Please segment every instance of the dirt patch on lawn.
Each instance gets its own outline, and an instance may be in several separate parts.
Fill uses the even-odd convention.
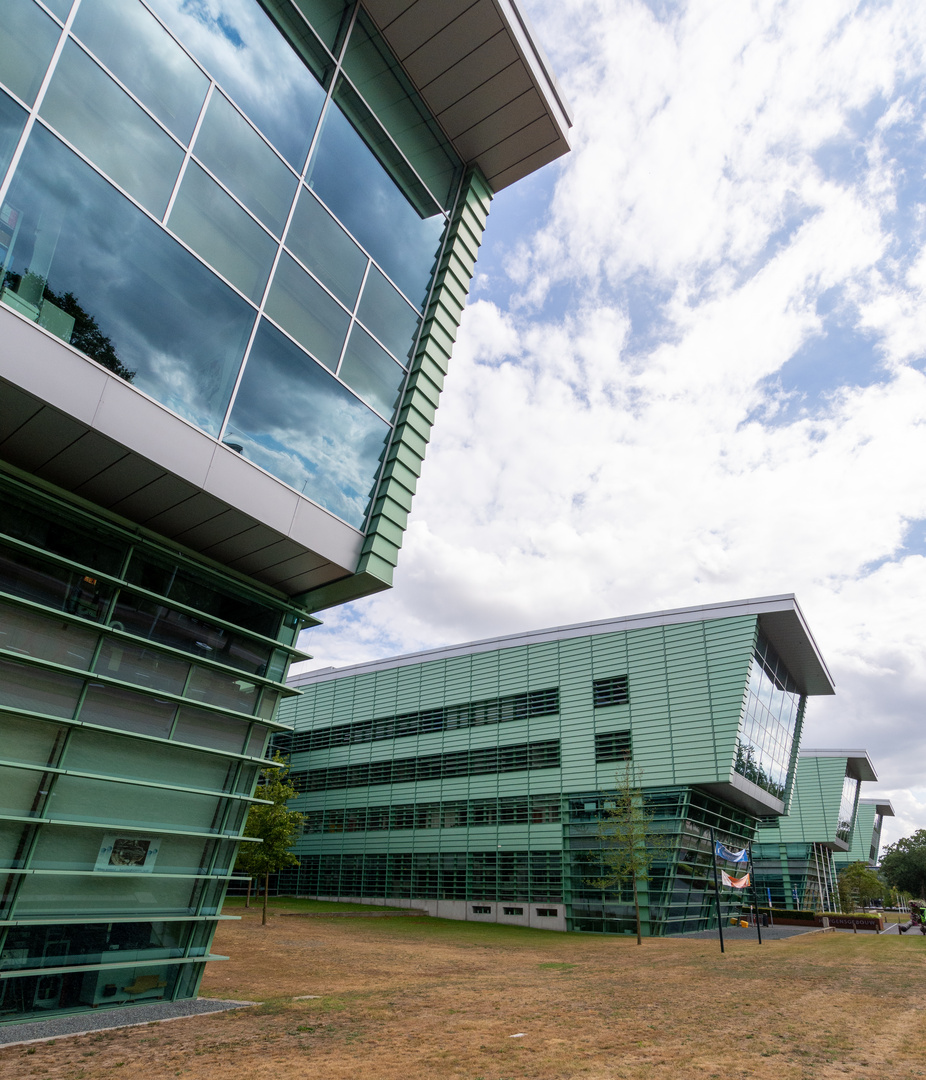
[[[926,1034],[921,1009],[926,940],[829,934],[762,944],[731,942],[722,956],[715,942],[685,939],[644,941],[545,932],[417,918],[361,919],[287,918],[276,915],[262,928],[259,912],[236,909],[245,919],[220,926],[213,951],[233,957],[210,965],[201,991],[204,996],[261,1001],[257,1007],[0,1051],[0,1078],[72,1080],[188,1078],[192,1080],[527,1080],[731,1080],[749,1076],[765,1080],[926,1077]]]

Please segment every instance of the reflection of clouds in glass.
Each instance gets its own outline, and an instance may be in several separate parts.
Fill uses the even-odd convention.
[[[0,175],[5,173],[25,124],[27,113],[5,93],[0,90]]]
[[[208,86],[207,79],[177,44],[137,0],[82,0],[72,30],[118,78],[178,137],[186,142],[191,135]]]
[[[227,439],[243,445],[245,455],[356,528],[362,527],[389,428],[386,424],[294,344],[267,323],[262,323],[251,351],[231,417]]]
[[[220,83],[256,125],[297,170],[301,170],[324,99],[324,91],[255,0],[149,0],[151,7],[192,54]]]
[[[6,201],[24,215],[13,259],[15,272],[24,272],[36,256],[35,237],[40,229],[48,233],[60,228],[47,273],[49,287],[59,293],[72,292],[111,340],[122,364],[137,373],[133,384],[212,434],[217,434],[233,385],[253,318],[253,310],[149,219],[39,125],[33,130]]]
[[[422,219],[335,103],[331,100],[310,169],[309,182],[311,187],[360,242],[413,303],[423,305],[443,232],[444,218],[440,215]]]

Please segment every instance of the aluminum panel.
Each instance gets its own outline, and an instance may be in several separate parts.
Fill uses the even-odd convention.
[[[388,24],[388,39],[393,50],[401,61],[473,6],[480,0],[442,0],[437,5],[431,0],[417,0]]]

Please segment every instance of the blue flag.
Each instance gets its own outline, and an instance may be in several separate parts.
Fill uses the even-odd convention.
[[[715,845],[716,851],[716,856],[727,861],[737,863],[748,862],[749,858],[748,849],[745,848],[739,851],[733,852],[718,841]]]

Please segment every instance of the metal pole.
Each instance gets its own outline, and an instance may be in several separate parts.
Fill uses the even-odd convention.
[[[711,842],[711,858],[713,870],[715,897],[718,921],[718,928],[721,953],[725,952],[722,927],[722,921],[720,905],[719,884],[719,880],[716,863],[716,844],[715,833],[713,827],[709,827]]]
[[[751,842],[747,845],[748,855],[748,870],[752,887],[753,899],[756,915],[756,925],[757,929],[758,943],[762,944],[761,929],[761,919],[758,904],[758,898],[753,861],[752,857]]]

